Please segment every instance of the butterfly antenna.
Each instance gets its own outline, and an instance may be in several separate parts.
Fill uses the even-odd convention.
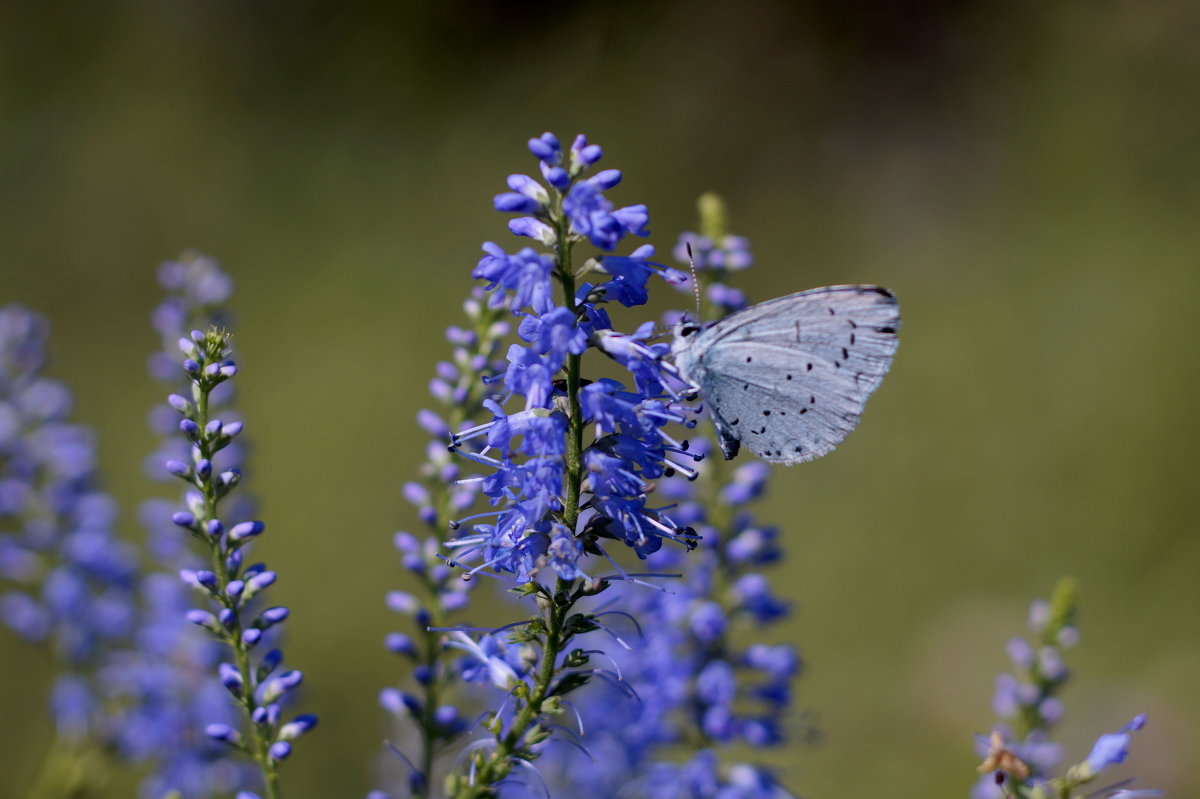
[[[692,277],[696,308],[696,321],[700,323],[701,309],[701,295],[696,268],[694,262],[694,257],[690,241],[686,243],[686,249],[689,260],[689,266]]]

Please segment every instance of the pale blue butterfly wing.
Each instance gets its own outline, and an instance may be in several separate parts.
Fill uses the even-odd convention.
[[[687,329],[677,330],[673,351],[681,376],[699,390],[713,420],[726,458],[733,458],[742,443],[765,461],[792,464],[816,459],[837,447],[857,425],[866,401],[885,376],[898,345],[899,309],[894,295],[878,286],[850,285],[814,289],[751,306],[687,336]]]

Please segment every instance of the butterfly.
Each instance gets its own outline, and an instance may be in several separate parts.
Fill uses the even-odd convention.
[[[887,373],[898,345],[899,309],[895,296],[883,287],[867,285],[845,285],[812,289],[754,305],[703,326],[686,321],[676,324],[672,353],[678,374],[706,402],[726,460],[735,457],[742,443],[765,461],[790,465],[819,458],[837,447],[857,425],[866,401]]]

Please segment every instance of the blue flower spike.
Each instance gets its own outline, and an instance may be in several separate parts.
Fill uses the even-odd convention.
[[[1005,646],[1014,669],[997,677],[992,706],[1000,719],[987,739],[977,738],[979,754],[984,758],[978,769],[982,777],[971,790],[971,799],[1003,799],[1012,795],[1034,799],[1083,796],[1074,789],[1092,783],[1105,769],[1125,761],[1132,733],[1144,727],[1146,716],[1140,715],[1114,733],[1100,735],[1084,762],[1067,768],[1063,776],[1053,776],[1062,759],[1062,747],[1051,739],[1052,730],[1064,716],[1063,704],[1057,695],[1071,676],[1062,658],[1063,651],[1077,644],[1080,636],[1074,622],[1077,603],[1077,587],[1073,579],[1061,579],[1049,601],[1038,600],[1031,604],[1028,620],[1029,638],[1011,638]],[[1154,790],[1117,790],[1119,786],[1087,794],[1138,799],[1162,795]]]
[[[409,678],[403,688],[387,687],[379,693],[378,702],[405,734],[414,727],[418,735],[413,758],[390,744],[384,757],[399,761],[407,771],[407,791],[415,797],[427,797],[432,786],[428,778],[438,754],[469,730],[470,723],[449,700],[452,689],[463,677],[449,638],[443,631],[469,605],[471,582],[462,580],[460,572],[447,563],[444,541],[471,520],[464,516],[480,495],[480,480],[472,476],[445,443],[453,431],[457,436],[474,426],[474,420],[491,416],[490,399],[497,376],[504,374],[503,342],[512,329],[506,302],[511,292],[540,307],[550,291],[549,262],[531,251],[512,260],[496,245],[486,245],[480,273],[496,291],[490,296],[479,288],[463,303],[466,325],[448,327],[445,337],[451,348],[450,358],[440,363],[429,389],[435,408],[418,412],[417,424],[431,436],[418,479],[406,484],[402,492],[427,530],[425,538],[402,530],[392,539],[399,561],[412,589],[388,592],[385,603],[411,626],[408,632],[395,631],[385,636],[384,647],[398,657]],[[468,437],[460,445],[461,450],[474,455],[487,446],[482,438]],[[526,187],[525,182],[510,180],[509,186]],[[523,419],[514,421],[524,431]],[[379,790],[370,795],[389,796]]]
[[[0,621],[20,638],[46,651],[53,681],[49,705],[55,731],[54,752],[86,753],[91,768],[81,771],[71,793],[92,793],[88,781],[104,782],[107,762],[102,754],[118,747],[122,725],[106,704],[109,682],[106,670],[116,656],[130,645],[130,632],[136,616],[135,596],[138,559],[130,545],[116,538],[116,503],[99,487],[95,438],[91,430],[71,422],[72,397],[65,385],[47,377],[49,326],[44,318],[20,305],[0,306]]]
[[[178,426],[190,444],[190,468],[182,470],[172,464],[167,471],[186,482],[188,510],[174,513],[173,523],[189,531],[212,562],[223,565],[214,571],[181,571],[182,581],[200,590],[206,605],[189,613],[187,619],[209,630],[232,658],[217,665],[219,681],[242,712],[242,722],[236,727],[224,722],[210,724],[206,729],[208,736],[246,755],[259,767],[265,799],[280,797],[279,763],[291,755],[293,741],[316,726],[316,716],[305,714],[283,723],[282,707],[302,681],[302,673],[295,670],[281,671],[282,654],[276,647],[260,657],[253,653],[291,615],[287,606],[260,607],[262,593],[277,577],[262,564],[245,565],[244,549],[267,530],[260,520],[239,521],[228,526],[220,518],[223,502],[239,482],[226,472],[217,473],[211,465],[241,429],[240,423],[227,424],[210,416],[211,396],[238,373],[231,352],[229,332],[213,327],[208,332],[194,331],[178,343],[185,356],[184,372],[190,377],[192,402],[186,405],[170,400],[168,406],[185,417]]]
[[[632,576],[612,574],[607,546],[626,545],[642,558],[670,541],[684,551],[695,546],[696,534],[650,498],[658,480],[680,473],[694,477],[696,455],[663,428],[689,421],[691,411],[666,388],[671,380],[666,347],[632,339],[618,347],[605,303],[634,307],[646,302],[649,279],[679,274],[651,261],[653,249],[641,247],[628,257],[612,253],[627,236],[646,236],[649,218],[644,205],[616,206],[606,196],[623,179],[619,170],[594,168],[603,158],[602,148],[577,135],[566,149],[558,137],[547,132],[527,143],[538,162],[542,179],[514,173],[492,203],[497,210],[514,215],[509,230],[529,245],[511,251],[488,241],[472,274],[484,284],[466,304],[469,325],[447,331],[455,357],[440,366],[429,388],[443,410],[423,412],[418,422],[432,434],[448,438],[449,448],[433,446],[421,480],[403,491],[435,535],[424,543],[412,536],[396,536],[402,565],[422,590],[389,594],[389,606],[414,622],[414,632],[389,635],[387,648],[416,664],[414,689],[385,689],[379,700],[392,714],[422,730],[422,750],[410,770],[427,792],[433,755],[446,738],[463,733],[459,715],[439,703],[451,681],[481,682],[509,695],[483,723],[494,738],[485,745],[473,744],[447,780],[449,796],[492,796],[493,786],[506,779],[541,780],[533,765],[566,709],[561,698],[609,669],[590,666],[590,654],[568,654],[570,640],[605,625],[575,605]],[[465,607],[465,588],[482,575],[511,581],[517,592],[539,605],[539,619],[490,630],[448,626],[447,615]],[[593,384],[583,377],[583,363],[606,340],[629,367],[636,387],[630,391],[613,380]],[[610,264],[585,257],[581,271],[572,265],[573,249],[589,245],[617,259]],[[601,275],[600,283],[577,283],[586,272]],[[446,659],[451,651],[462,659],[456,665]]]

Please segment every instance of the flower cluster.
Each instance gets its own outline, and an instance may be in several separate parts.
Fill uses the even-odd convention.
[[[43,318],[20,306],[0,307],[0,578],[12,586],[0,598],[0,620],[23,638],[49,646],[59,671],[51,699],[59,740],[79,742],[110,737],[113,723],[102,710],[104,704],[98,670],[111,650],[124,642],[133,620],[136,558],[129,545],[114,538],[115,503],[97,488],[95,448],[91,431],[68,421],[72,396],[62,384],[43,375],[48,327]]]
[[[1015,673],[1002,673],[997,677],[992,702],[994,712],[1002,720],[993,730],[993,736],[999,735],[1007,748],[1027,766],[1031,777],[1044,779],[1061,761],[1061,746],[1050,738],[1051,729],[1063,718],[1063,704],[1058,695],[1070,676],[1061,653],[1077,643],[1079,635],[1073,621],[1075,610],[1074,586],[1066,580],[1060,585],[1054,603],[1039,599],[1031,605],[1028,622],[1033,642],[1021,637],[1010,638],[1006,647]],[[997,793],[989,777],[982,780],[977,789],[979,797],[995,797]]]
[[[1109,766],[1125,761],[1131,733],[1144,727],[1145,717],[1140,715],[1115,733],[1101,735],[1084,761],[1067,769],[1064,777],[1050,777],[1062,758],[1062,747],[1050,739],[1050,730],[1063,718],[1063,706],[1058,694],[1070,676],[1062,658],[1063,650],[1074,646],[1080,638],[1074,623],[1078,590],[1073,580],[1061,579],[1050,601],[1038,600],[1031,605],[1028,623],[1032,641],[1014,636],[1006,646],[1015,671],[998,676],[992,706],[1001,720],[993,729],[989,738],[979,738],[977,748],[983,760],[978,769],[982,776],[971,792],[972,799],[1004,799],[1009,796],[1024,799],[1071,799],[1085,795],[1074,790],[1091,783]],[[1089,788],[1086,795],[1125,799],[1162,796],[1158,790],[1126,790],[1119,785],[1097,792]]]
[[[171,393],[188,393],[191,381],[179,368],[179,340],[192,330],[229,327],[230,317],[227,305],[233,290],[233,281],[215,259],[198,253],[186,253],[177,259],[162,263],[157,270],[158,283],[167,293],[151,315],[151,322],[159,340],[159,347],[148,357],[148,372]],[[165,500],[150,500],[141,505],[140,516],[149,536],[148,546],[156,561],[168,568],[174,568],[195,557],[170,521],[173,504]],[[178,435],[178,412],[172,407],[158,402],[151,408],[148,419],[150,428],[158,438],[158,448],[146,458],[146,475],[157,481],[172,481],[174,476],[162,468],[168,460],[188,460],[191,445]],[[234,386],[231,381],[215,387],[209,398],[209,409],[227,421],[241,420],[233,406]],[[220,469],[243,468],[245,457],[243,439],[238,437],[217,454]],[[225,501],[238,506],[229,512],[248,516],[254,513],[254,503],[248,494],[240,492]]]
[[[690,533],[647,505],[649,483],[674,469],[693,473],[681,460],[692,460],[661,428],[687,419],[663,392],[661,359],[668,347],[643,343],[649,328],[629,336],[613,331],[604,303],[614,299],[629,308],[646,302],[648,279],[656,273],[673,282],[682,281],[682,274],[652,262],[653,248],[641,246],[630,256],[603,256],[588,263],[594,271],[610,276],[604,283],[576,285],[570,262],[571,247],[584,240],[609,251],[626,235],[644,235],[648,216],[643,205],[615,209],[603,193],[621,181],[620,171],[609,169],[584,178],[603,153],[579,135],[567,155],[551,133],[530,141],[548,188],[525,174],[509,177],[510,192],[495,197],[497,210],[534,213],[509,222],[514,234],[532,237],[552,250],[548,254],[525,248],[511,256],[489,241],[473,276],[486,281],[492,306],[504,305],[521,318],[518,332],[525,345],[514,343],[508,351],[501,398],[488,404],[492,420],[451,436],[456,448],[480,437],[487,440],[482,452],[462,452],[494,472],[482,479],[481,491],[497,510],[494,522],[473,524],[473,533],[453,541],[460,564],[476,559],[473,571],[488,567],[513,574],[522,583],[546,566],[566,581],[578,578],[583,536],[620,539],[646,554],[660,547],[662,537],[690,540]],[[633,373],[638,390],[631,392],[613,379],[584,383],[579,374],[580,356],[594,346],[621,362]],[[565,480],[569,458],[586,472],[587,484]],[[510,414],[502,408],[514,395],[524,398],[523,409]],[[594,425],[595,441],[583,449],[583,426]],[[574,529],[563,521],[578,522],[582,513],[587,528]],[[562,299],[554,300],[553,282],[561,284]],[[585,489],[592,495],[584,508],[580,491]]]
[[[180,569],[200,570],[208,559],[194,554],[171,520],[177,504],[164,498],[143,501],[139,513],[155,568],[141,575],[141,606],[133,648],[117,653],[105,670],[105,687],[121,701],[120,748],[134,762],[149,762],[152,768],[142,787],[143,795],[156,799],[178,791],[187,799],[198,799],[227,794],[252,783],[252,771],[231,757],[229,748],[203,735],[207,723],[237,724],[238,717],[225,688],[210,678],[224,658],[222,643],[182,620],[192,605],[191,590],[177,578]],[[150,374],[171,393],[190,394],[192,380],[179,367],[179,339],[195,328],[205,328],[228,320],[225,305],[232,291],[232,282],[213,259],[195,253],[159,265],[158,280],[167,295],[150,316],[161,347],[148,359]],[[155,404],[149,415],[150,428],[158,437],[158,448],[147,460],[147,473],[155,479],[176,480],[163,466],[165,462],[190,460],[192,446],[179,436],[179,411],[165,404]],[[213,391],[208,400],[209,413],[232,422],[238,418],[231,407],[232,383],[226,382]],[[218,473],[242,468],[240,437],[215,455]],[[252,505],[244,491],[226,499],[226,513],[240,518],[252,514]]]
[[[283,653],[276,647],[257,657],[254,650],[268,647],[273,628],[288,619],[289,609],[283,606],[262,607],[255,599],[276,580],[276,574],[263,564],[245,565],[246,546],[264,532],[263,522],[251,519],[228,525],[221,517],[220,504],[238,485],[241,475],[237,468],[219,469],[213,459],[241,433],[242,423],[218,419],[209,411],[212,391],[235,376],[238,370],[230,356],[229,333],[215,329],[205,332],[197,330],[178,342],[184,354],[182,366],[191,383],[190,397],[172,393],[167,402],[182,417],[178,428],[191,447],[189,460],[168,460],[166,469],[189,485],[185,509],[174,514],[171,521],[205,546],[212,568],[180,571],[180,577],[206,599],[207,607],[188,611],[187,620],[207,630],[226,647],[233,661],[220,663],[216,670],[222,685],[245,712],[241,728],[217,721],[206,727],[208,736],[250,756],[261,770],[267,798],[279,796],[277,764],[291,755],[293,741],[316,725],[316,716],[305,714],[283,721],[283,702],[302,682],[302,672],[282,669]]]
[[[572,264],[572,249],[586,242],[608,254],[627,236],[645,236],[648,216],[644,205],[616,208],[605,194],[622,179],[618,170],[591,171],[604,153],[580,135],[567,151],[551,133],[529,141],[544,181],[525,175],[509,176],[509,191],[494,198],[498,211],[529,214],[509,221],[511,232],[538,242],[544,250],[526,247],[513,254],[488,241],[473,276],[486,282],[487,306],[518,316],[518,342],[510,345],[502,372],[488,382],[500,388],[482,402],[491,419],[449,434],[453,450],[485,470],[472,480],[491,509],[448,522],[460,535],[449,542],[455,564],[469,577],[481,573],[503,575],[522,586],[518,592],[538,602],[539,618],[475,639],[456,634],[447,644],[468,652],[462,677],[494,684],[509,694],[501,709],[485,716],[484,725],[494,736],[471,747],[468,773],[451,775],[449,790],[455,796],[489,795],[504,779],[536,779],[530,761],[541,753],[565,694],[607,670],[587,667],[592,653],[566,650],[574,636],[603,626],[595,614],[571,613],[577,601],[601,592],[624,572],[603,579],[587,563],[611,561],[606,542],[623,542],[645,558],[668,540],[692,548],[696,534],[649,499],[657,479],[679,472],[694,478],[693,456],[663,428],[689,421],[686,409],[668,389],[669,371],[662,360],[668,346],[647,342],[652,324],[630,335],[614,331],[605,305],[613,301],[630,308],[645,303],[652,276],[680,283],[682,274],[652,261],[653,249],[643,245],[627,256],[600,254],[577,270]],[[615,380],[584,378],[583,358],[595,348],[627,367],[633,378],[633,390]],[[593,273],[598,282],[576,282]]]
[[[427,797],[437,754],[468,727],[458,709],[447,700],[459,672],[447,661],[442,632],[453,614],[463,610],[469,602],[468,588],[472,585],[446,564],[442,550],[451,519],[473,506],[478,493],[478,481],[463,478],[460,465],[445,444],[452,431],[466,430],[485,410],[489,390],[486,379],[504,370],[504,362],[498,359],[501,341],[511,332],[504,308],[489,306],[482,290],[478,290],[463,304],[468,326],[450,326],[445,335],[452,348],[452,359],[437,364],[437,375],[430,383],[430,393],[440,410],[422,409],[416,421],[431,437],[419,480],[406,483],[403,493],[429,531],[424,539],[402,530],[393,537],[404,568],[418,588],[418,592],[394,591],[386,596],[389,608],[412,620],[413,633],[391,632],[385,639],[386,648],[409,665],[415,690],[388,687],[379,694],[380,705],[398,720],[411,722],[419,733],[418,755],[411,759],[398,747],[391,751],[409,766],[408,787],[412,796]]]

